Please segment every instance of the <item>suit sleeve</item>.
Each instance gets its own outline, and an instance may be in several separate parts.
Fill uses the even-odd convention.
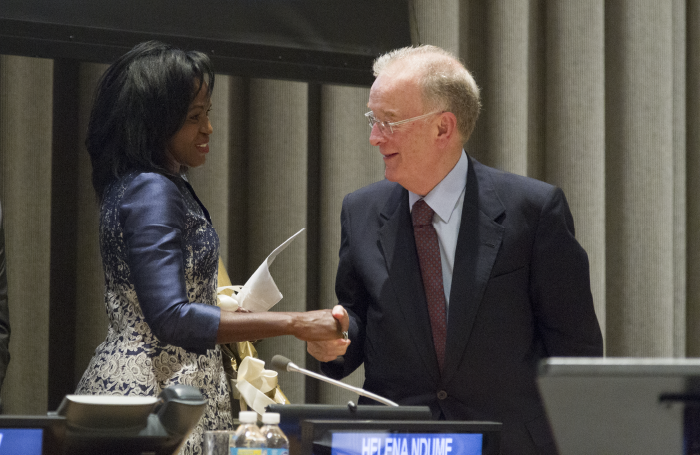
[[[352,242],[352,233],[350,215],[350,194],[344,198],[341,214],[341,244],[339,252],[339,263],[337,272],[335,289],[339,303],[347,310],[349,317],[349,338],[351,342],[345,355],[331,362],[321,363],[322,372],[332,378],[340,379],[349,375],[364,362],[364,346],[366,315],[367,305],[369,298],[364,286],[353,265],[351,242]]]
[[[537,329],[544,343],[547,356],[603,356],[603,343],[601,331],[595,312],[590,287],[589,264],[587,254],[575,238],[573,220],[568,204],[562,190],[554,187],[542,210],[534,241],[531,274],[531,291],[533,298],[533,308],[537,324]]]
[[[201,353],[214,348],[220,317],[219,307],[202,303],[190,303],[187,295],[182,247],[185,224],[185,206],[177,186],[165,177],[154,174],[141,174],[129,185],[122,200],[121,214],[125,238],[129,251],[129,264],[136,293],[145,319],[153,333],[160,341]]]

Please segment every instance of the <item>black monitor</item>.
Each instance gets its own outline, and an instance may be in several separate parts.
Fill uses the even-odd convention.
[[[302,423],[302,442],[301,453],[315,455],[385,455],[416,454],[445,455],[498,455],[500,451],[500,438],[501,424],[493,422],[416,421],[359,420],[355,421],[339,420],[307,420]]]
[[[562,454],[627,454],[644,455],[698,453],[686,451],[698,444],[700,405],[700,359],[654,358],[551,358],[543,361],[539,368],[538,384],[558,448]]]

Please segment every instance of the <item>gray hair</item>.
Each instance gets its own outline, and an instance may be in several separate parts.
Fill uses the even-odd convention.
[[[402,70],[406,68],[418,77],[418,83],[422,90],[423,100],[427,108],[452,112],[457,117],[457,126],[463,143],[468,140],[473,130],[481,108],[480,93],[479,89],[471,74],[460,60],[451,53],[438,47],[429,45],[423,45],[416,47],[406,47],[391,51],[377,58],[372,66],[375,77],[386,71],[389,71],[399,63]]]

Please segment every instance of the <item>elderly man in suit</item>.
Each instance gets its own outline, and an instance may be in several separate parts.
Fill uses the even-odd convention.
[[[370,142],[383,154],[386,179],[347,195],[342,206],[342,233],[336,287],[339,304],[333,312],[340,321],[347,310],[350,320],[348,340],[308,343],[308,352],[322,362],[322,371],[334,378],[345,377],[365,362],[365,389],[405,405],[429,405],[436,419],[502,421],[502,453],[518,455],[557,453],[535,381],[538,360],[551,356],[602,356],[604,344],[591,297],[588,257],[575,238],[572,216],[562,190],[551,185],[484,166],[462,150],[473,129],[480,109],[479,89],[468,71],[452,54],[434,46],[398,49],[377,59],[374,66],[376,79],[370,91],[367,115],[371,128]]]

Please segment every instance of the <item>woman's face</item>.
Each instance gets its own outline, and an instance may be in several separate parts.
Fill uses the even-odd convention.
[[[206,84],[202,84],[199,93],[189,106],[186,121],[169,141],[167,147],[168,156],[172,161],[172,170],[177,173],[182,165],[191,168],[197,167],[205,163],[209,148],[209,136],[213,131],[208,115],[211,105]]]

